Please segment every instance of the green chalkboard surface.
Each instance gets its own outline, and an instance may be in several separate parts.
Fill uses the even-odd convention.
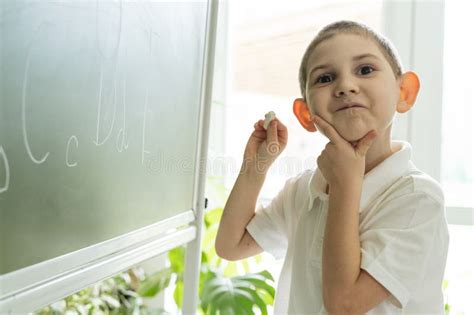
[[[206,2],[108,1],[10,1],[0,1],[0,263],[0,275],[48,260],[147,226],[191,209],[196,154],[206,21]]]

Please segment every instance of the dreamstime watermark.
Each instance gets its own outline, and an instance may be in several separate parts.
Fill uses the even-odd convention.
[[[253,174],[262,174],[284,176],[290,176],[299,173],[306,169],[312,169],[316,168],[316,157],[305,157],[288,155],[279,157],[270,164],[265,158],[257,161],[250,159],[237,158],[232,156],[221,156],[209,157],[205,160],[199,159],[199,165],[193,163],[193,157],[188,156],[178,157],[167,156],[161,152],[156,155],[149,155],[145,160],[145,168],[147,174],[186,175],[190,175],[194,173],[195,167],[199,166],[200,173],[203,174],[205,169],[206,175],[213,176],[233,176],[238,173],[249,172]]]

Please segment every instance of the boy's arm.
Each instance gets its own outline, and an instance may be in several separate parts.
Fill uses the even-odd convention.
[[[241,171],[238,176],[224,208],[215,243],[216,253],[221,257],[227,260],[233,261],[242,259],[259,254],[263,251],[246,229],[246,227],[255,214],[256,202],[267,173],[259,172]]]
[[[388,297],[391,293],[381,285],[377,280],[361,269],[361,247],[359,233],[359,210],[363,179],[363,175],[367,172],[365,157],[377,134],[374,130],[369,131],[362,139],[353,144],[341,137],[335,128],[320,117],[313,117],[314,121],[317,128],[331,140],[318,158],[318,166],[329,184],[329,193],[328,212],[324,235],[322,271],[323,301],[327,312],[338,314],[364,314]]]
[[[348,305],[347,297],[359,277],[360,271],[360,249],[359,226],[359,212],[358,210],[361,192],[361,185],[357,184],[352,186],[350,185],[344,187],[330,186],[330,191],[328,203],[328,212],[324,234],[322,271],[323,291],[323,300],[327,311],[337,313],[346,311],[346,301]]]
[[[273,116],[273,120],[269,126],[264,125],[264,121],[260,120],[254,124],[254,130],[247,143],[244,153],[243,164],[226,204],[224,210],[219,227],[215,243],[216,252],[221,257],[228,260],[238,260],[261,253],[262,249],[245,229],[255,213],[257,198],[265,180],[266,174],[272,164],[285,148],[288,140],[288,134],[286,126]]]

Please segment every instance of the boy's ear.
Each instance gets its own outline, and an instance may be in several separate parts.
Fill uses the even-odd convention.
[[[397,106],[396,110],[400,113],[404,113],[410,110],[415,103],[420,86],[420,81],[418,76],[414,71],[409,71],[404,73],[400,79],[400,97]]]
[[[314,124],[311,120],[311,113],[309,107],[305,101],[301,98],[298,98],[294,100],[293,107],[293,111],[296,117],[300,123],[304,128],[310,132],[314,132],[317,130],[314,125]]]

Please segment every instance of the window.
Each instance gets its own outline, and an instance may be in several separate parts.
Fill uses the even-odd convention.
[[[444,67],[442,121],[442,139],[441,182],[445,195],[447,211],[455,213],[462,207],[473,216],[473,134],[472,123],[474,119],[472,109],[474,105],[474,92],[472,88],[474,65],[474,44],[464,36],[465,31],[474,27],[474,22],[468,14],[474,9],[474,4],[467,1],[445,1],[444,38]],[[474,240],[474,226],[449,224],[450,242],[445,277],[446,284],[445,295],[445,303],[449,305],[451,314],[470,314],[474,312],[474,302],[468,293],[474,282],[473,270],[474,262],[474,255],[472,250],[466,250],[471,247]],[[458,222],[464,224],[469,222]]]
[[[473,77],[474,67],[474,42],[466,38],[465,33],[468,29],[474,29],[473,19],[468,14],[474,10],[474,4],[467,1],[445,1],[444,64],[444,75],[443,106],[441,183],[445,191],[446,205],[453,207],[474,207],[473,196],[473,132],[472,123],[474,119],[473,113],[474,101]]]

